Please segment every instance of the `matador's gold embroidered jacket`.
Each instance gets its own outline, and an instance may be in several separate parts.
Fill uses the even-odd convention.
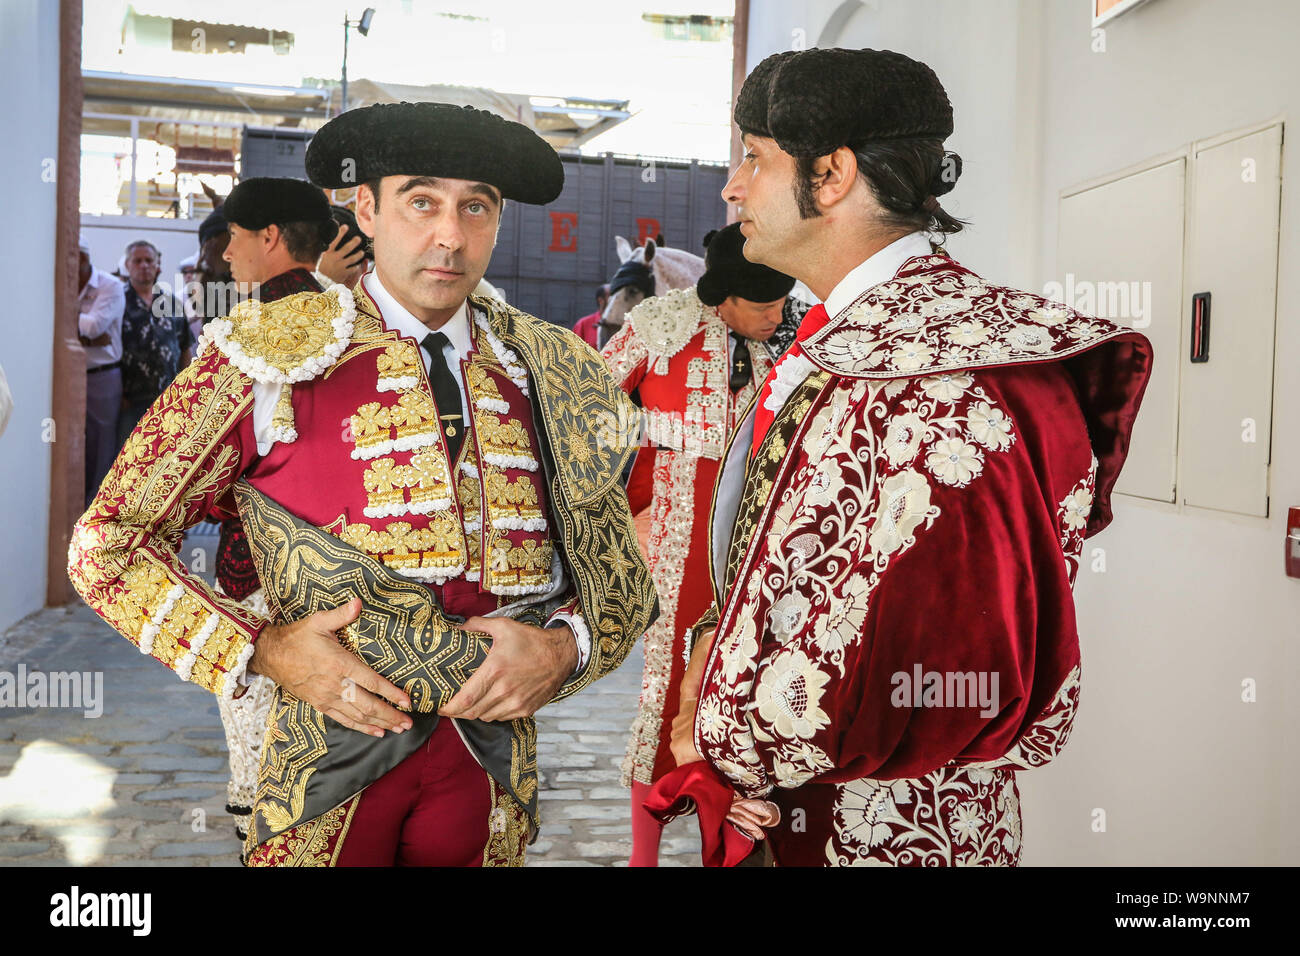
[[[197,356],[139,422],[71,539],[68,575],[88,604],[142,651],[216,694],[235,695],[264,621],[190,572],[177,553],[184,530],[210,513],[235,513],[231,489],[241,478],[303,519],[333,533],[406,577],[425,582],[472,613],[499,608],[539,625],[552,610],[576,609],[592,634],[590,658],[558,694],[562,698],[617,667],[657,613],[654,588],[638,547],[619,476],[635,445],[622,439],[618,423],[635,420],[635,412],[595,352],[567,332],[488,298],[469,297],[476,352],[463,364],[472,427],[457,462],[451,464],[417,342],[386,328],[362,284],[355,296],[342,286],[262,304],[246,303],[207,328]],[[254,427],[255,396],[260,407],[276,410],[269,429]]]

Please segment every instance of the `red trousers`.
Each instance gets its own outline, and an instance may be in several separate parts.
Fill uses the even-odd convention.
[[[492,806],[488,777],[465,746],[450,719],[443,718],[426,743],[363,791],[335,863],[340,866],[427,866],[456,867],[481,865],[488,840]]]

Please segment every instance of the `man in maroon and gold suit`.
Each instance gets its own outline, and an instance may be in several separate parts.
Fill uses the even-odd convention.
[[[300,179],[258,177],[245,180],[235,186],[220,209],[230,236],[221,258],[230,265],[231,277],[262,303],[272,302],[297,293],[324,291],[313,275],[314,265],[336,234],[329,203],[320,189]],[[265,677],[252,676],[247,691],[237,698],[218,695],[218,707],[226,734],[231,770],[226,810],[234,816],[237,834],[244,840],[256,790],[259,755],[275,684]],[[214,569],[218,593],[229,596],[260,617],[271,616],[239,517],[222,520]]]
[[[652,784],[676,766],[669,748],[669,731],[684,667],[684,631],[713,603],[708,566],[708,510],[724,444],[780,352],[778,343],[789,344],[807,306],[788,295],[795,282],[791,277],[745,259],[737,223],[706,236],[706,271],[694,286],[644,300],[629,312],[626,322],[601,353],[625,391],[640,396],[649,444],[641,448],[627,486],[633,514],[651,509],[646,551],[660,601],[660,617],[647,633],[640,704],[622,770],[622,783],[632,790],[633,845],[630,865],[656,865],[662,826],[642,808]]]
[[[646,807],[662,817],[697,808],[709,863],[737,864],[763,836],[776,865],[1015,865],[1022,851],[1017,773],[1049,762],[1066,742],[1079,699],[1080,657],[1072,589],[1084,540],[1111,522],[1110,498],[1151,368],[1151,347],[1145,336],[979,277],[930,245],[926,233],[952,233],[962,226],[937,201],[955,185],[961,162],[942,145],[953,129],[952,109],[936,74],[917,61],[890,51],[829,49],[781,53],[763,60],[746,81],[734,106],[746,153],[722,195],[737,207],[747,257],[798,277],[825,303],[807,313],[792,347],[775,367],[724,458],[710,527],[716,604],[697,624],[672,737],[679,768],[659,782]]]
[[[346,112],[318,131],[305,157],[312,182],[328,189],[361,182],[357,221],[374,242],[375,269],[357,285],[244,304],[206,326],[199,355],[141,421],[72,538],[69,576],[90,605],[137,646],[186,678],[224,697],[240,696],[254,673],[276,683],[246,848],[249,865],[519,865],[538,827],[535,710],[615,669],[657,613],[653,585],[638,550],[620,478],[634,444],[621,441],[617,424],[636,414],[597,356],[568,332],[472,292],[488,266],[504,200],[549,203],[563,188],[563,167],[551,146],[527,128],[478,109],[402,102]],[[212,510],[241,516],[274,619],[268,623],[190,574],[175,554],[183,529]]]

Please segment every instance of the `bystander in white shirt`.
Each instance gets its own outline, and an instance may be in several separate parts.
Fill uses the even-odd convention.
[[[121,280],[92,266],[91,277],[79,293],[79,334],[92,341],[105,333],[109,333],[110,341],[105,345],[85,346],[87,370],[121,361],[122,353],[122,324],[125,308],[125,288]]]

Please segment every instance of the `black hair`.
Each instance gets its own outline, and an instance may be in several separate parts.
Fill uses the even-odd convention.
[[[316,263],[321,255],[337,235],[337,224],[331,219],[298,221],[277,224],[286,249],[295,261]]]
[[[952,216],[942,209],[936,198],[952,190],[961,173],[962,163],[959,154],[944,151],[941,141],[934,139],[901,139],[850,145],[856,157],[859,173],[867,182],[875,198],[884,211],[883,223],[888,226],[950,235],[961,231],[967,223]],[[814,165],[816,157],[798,156],[796,160],[795,198],[802,218],[814,218],[821,214],[815,204],[815,191],[818,185]]]

